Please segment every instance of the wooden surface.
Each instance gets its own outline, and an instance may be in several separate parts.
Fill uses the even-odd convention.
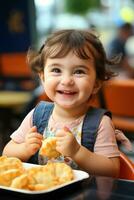
[[[9,107],[19,106],[23,105],[29,101],[30,101],[31,97],[31,93],[30,92],[14,91],[0,91],[0,107],[4,108],[4,107],[8,108]]]

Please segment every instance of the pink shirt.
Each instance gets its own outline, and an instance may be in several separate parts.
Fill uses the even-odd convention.
[[[94,152],[98,154],[104,155],[108,157],[115,157],[119,156],[119,152],[118,147],[116,141],[115,134],[115,130],[113,124],[111,120],[108,116],[104,115],[102,119],[99,127],[97,136],[94,148]],[[33,125],[32,124],[33,113],[34,109],[33,110],[29,112],[27,116],[26,116],[17,130],[10,136],[12,140],[16,142],[17,143],[21,143],[25,141],[25,136],[29,130]]]

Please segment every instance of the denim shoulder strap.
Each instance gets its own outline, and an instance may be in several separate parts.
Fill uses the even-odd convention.
[[[43,134],[44,130],[48,123],[49,118],[53,109],[53,105],[54,107],[53,103],[45,102],[46,101],[41,101],[35,108],[33,115],[33,126],[34,124],[37,128],[37,131],[41,134]],[[31,163],[38,164],[38,150],[35,155],[31,156],[31,157],[27,162]]]
[[[108,111],[104,109],[99,108],[95,108],[91,107],[88,111],[84,119],[82,130],[82,141],[81,141],[83,146],[84,146],[93,152],[94,148],[94,146],[96,139],[99,125],[101,120],[104,115],[108,115],[111,119],[111,113]]]
[[[39,133],[43,134],[43,132],[48,123],[48,121],[53,109],[53,105],[54,107],[53,103],[42,101],[35,107],[35,109],[33,115],[33,125],[35,125],[36,126]]]

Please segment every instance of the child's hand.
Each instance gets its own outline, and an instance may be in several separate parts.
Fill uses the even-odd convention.
[[[41,146],[42,145],[43,135],[41,135],[41,134],[37,132],[37,130],[36,126],[33,126],[29,131],[26,136],[25,139],[25,146],[27,154],[29,154],[29,156],[31,156],[35,154]]]
[[[57,138],[56,146],[56,150],[62,154],[62,155],[72,157],[76,154],[80,147],[80,146],[77,141],[73,134],[70,131],[67,127],[64,127],[64,128],[56,133],[56,140]]]
[[[125,147],[127,151],[133,151],[133,147],[131,142],[125,135],[121,130],[116,129],[115,132],[115,134],[117,141],[121,142],[122,146],[123,144],[124,146]]]

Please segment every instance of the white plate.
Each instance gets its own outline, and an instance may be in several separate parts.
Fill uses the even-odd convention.
[[[74,174],[74,180],[71,181],[64,184],[62,184],[58,186],[56,186],[50,189],[46,190],[37,191],[33,191],[18,189],[13,188],[4,186],[0,186],[0,189],[4,189],[10,191],[21,193],[28,194],[42,194],[54,191],[55,190],[59,189],[66,186],[80,181],[89,177],[89,174],[83,171],[79,170],[73,170]],[[40,166],[38,165],[31,164],[27,163],[24,163],[24,165],[27,169],[28,168],[36,166]]]

